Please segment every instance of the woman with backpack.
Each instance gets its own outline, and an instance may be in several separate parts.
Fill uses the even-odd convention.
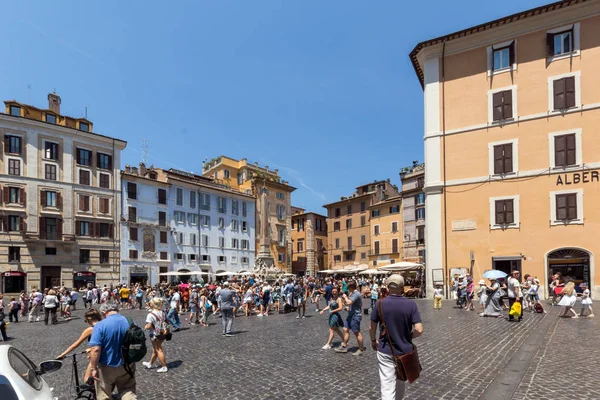
[[[168,324],[166,321],[167,317],[163,310],[163,299],[155,297],[149,302],[150,310],[147,316],[145,328],[147,331],[152,344],[152,354],[149,362],[143,362],[142,364],[148,369],[153,368],[154,361],[158,360],[162,367],[157,370],[158,373],[163,373],[168,371],[165,355],[162,346],[164,341],[170,333],[168,330]]]

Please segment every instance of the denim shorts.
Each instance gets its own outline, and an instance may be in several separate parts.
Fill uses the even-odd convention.
[[[344,322],[344,327],[349,330],[351,330],[355,333],[360,332],[360,324],[362,319],[362,315],[358,314],[352,316],[348,316]]]

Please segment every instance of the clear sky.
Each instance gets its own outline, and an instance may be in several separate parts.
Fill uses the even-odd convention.
[[[121,165],[140,163],[144,137],[149,145],[149,162],[166,169],[171,167],[201,173],[202,161],[222,154],[278,168],[282,177],[299,189],[292,196],[292,204],[323,213],[321,205],[351,194],[355,187],[374,180],[391,178],[392,183],[399,184],[399,170],[414,160],[423,160],[423,93],[407,55],[418,42],[550,2],[539,0],[511,0],[500,2],[477,0],[450,1],[366,0],[236,0],[140,1],[23,0],[3,2],[0,22],[0,97],[46,107],[48,93],[55,90],[62,98],[61,114],[82,117],[86,106],[96,132],[128,141]]]

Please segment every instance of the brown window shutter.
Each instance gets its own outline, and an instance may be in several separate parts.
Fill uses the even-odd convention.
[[[549,57],[554,56],[554,34],[550,33],[547,33],[546,36],[546,42],[547,56]]]
[[[46,237],[46,233],[45,218],[43,217],[39,217],[39,235],[40,239],[45,239]]]
[[[4,187],[0,187],[0,202],[4,202],[4,194],[6,190],[6,188]]]
[[[19,231],[21,232],[25,232],[25,222],[23,217],[19,217]]]
[[[114,236],[114,226],[113,224],[109,224],[108,226],[108,230],[109,238],[113,238]]]
[[[554,99],[554,110],[560,110],[565,108],[565,78],[553,81]]]
[[[514,223],[514,202],[511,198],[510,200],[506,200],[504,201],[505,213],[505,223],[509,224]]]
[[[43,190],[41,192],[41,197],[40,195],[41,201],[41,205],[42,207],[46,206],[47,202],[47,192]]]
[[[96,167],[99,168],[101,164],[100,160],[101,156],[100,153],[96,153],[97,156],[96,159],[97,162]]]
[[[511,69],[513,65],[516,61],[516,41],[513,40],[509,47],[509,66]]]
[[[20,188],[19,191],[19,198],[21,206],[26,204],[26,192],[24,188]]]
[[[554,138],[555,152],[554,156],[555,158],[555,166],[559,167],[560,166],[566,166],[566,136],[557,136]]]
[[[80,149],[76,148],[76,162],[77,164],[81,164],[80,151]]]
[[[568,78],[564,78],[565,84],[565,108],[575,107],[576,106],[575,95],[575,77],[566,77]]]
[[[108,169],[112,169],[112,155],[109,155],[108,158]]]
[[[80,222],[81,221],[76,220],[75,223],[75,234],[76,236],[80,236],[81,235]]]
[[[494,146],[494,174],[499,174],[504,173],[503,168],[504,164],[503,157],[503,146],[501,145],[498,145]]]
[[[570,194],[566,195],[567,197],[567,217],[569,220],[573,220],[577,219],[577,195],[573,193],[574,194]]]
[[[559,220],[565,220],[567,217],[567,204],[566,195],[556,195],[556,219]]]
[[[63,230],[63,220],[61,219],[57,219],[56,222],[56,228],[57,236],[57,240],[62,240]]]
[[[505,219],[504,206],[504,201],[500,200],[496,201],[495,202],[495,217],[496,219],[495,224],[501,225],[506,223]]]
[[[508,119],[513,118],[512,101],[512,90],[502,91],[502,101],[503,119]]]
[[[85,210],[84,208],[85,204],[84,201],[84,197],[83,195],[79,195],[79,210],[83,211]]]
[[[492,98],[493,104],[493,121],[503,120],[503,113],[502,96],[502,92],[497,92],[499,93],[494,93]]]
[[[509,173],[514,172],[513,169],[513,159],[512,161],[513,153],[513,148],[512,143],[507,144],[503,145],[503,155],[504,159],[503,164],[503,172],[505,173]]]
[[[7,186],[5,186],[4,189],[3,198],[4,196],[4,203],[7,204],[9,203],[10,199],[10,188]]]
[[[90,196],[85,196],[85,205],[86,209],[84,210],[89,211],[90,211]]]
[[[60,153],[59,148],[60,150],[60,146],[58,143],[54,146],[56,146],[56,159],[54,160],[59,161],[60,159]],[[58,175],[58,170],[57,173]]]
[[[60,192],[57,192],[56,195],[56,200],[57,208],[62,209],[62,196]]]
[[[6,135],[5,134],[4,141],[5,148],[4,151],[5,153],[9,153],[10,147],[10,136]]]
[[[566,164],[569,165],[575,165],[576,163],[576,139],[575,134],[567,134],[569,135],[565,135],[566,149]]]

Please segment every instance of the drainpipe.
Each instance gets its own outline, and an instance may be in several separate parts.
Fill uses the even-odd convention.
[[[443,208],[444,230],[444,264],[445,274],[448,284],[445,285],[446,289],[446,297],[450,298],[449,284],[448,253],[448,242],[447,219],[447,195],[446,186],[447,182],[446,169],[446,142],[445,99],[445,53],[446,41],[443,41],[441,67],[442,87],[442,133],[443,169],[443,201],[444,203]]]

